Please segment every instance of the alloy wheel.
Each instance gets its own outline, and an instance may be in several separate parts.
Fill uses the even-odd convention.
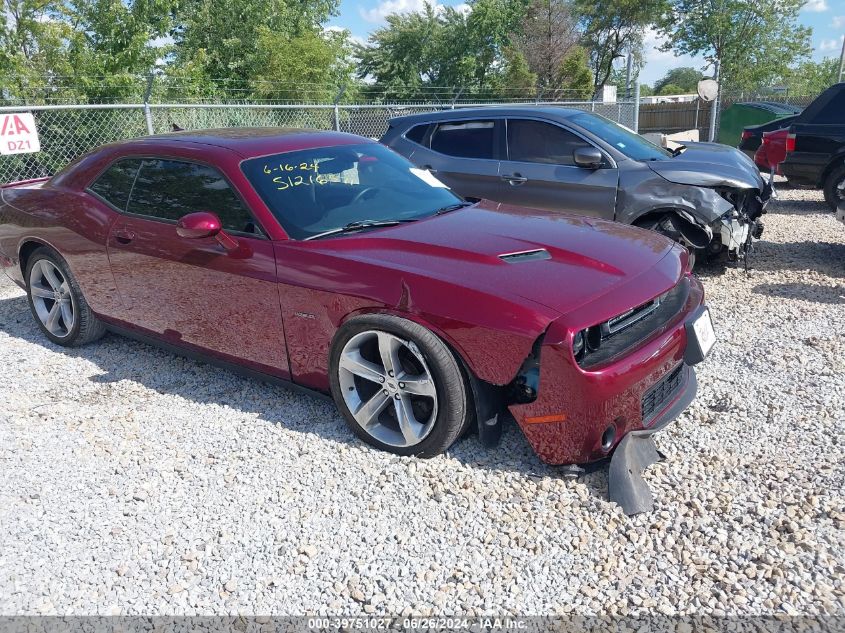
[[[376,440],[394,447],[409,447],[420,443],[431,431],[437,417],[438,399],[432,375],[421,353],[414,343],[384,331],[368,330],[353,336],[343,347],[338,364],[339,382],[344,402],[360,427]]]
[[[32,302],[39,319],[48,332],[59,338],[67,337],[73,329],[75,322],[75,309],[69,284],[59,268],[47,259],[41,259],[32,266],[29,278],[29,288]]]

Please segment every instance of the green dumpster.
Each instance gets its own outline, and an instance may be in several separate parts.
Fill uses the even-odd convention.
[[[766,123],[776,119],[797,114],[801,109],[790,105],[771,102],[748,102],[734,104],[723,110],[720,116],[720,123],[717,138],[718,142],[735,147],[739,145],[744,127]]]

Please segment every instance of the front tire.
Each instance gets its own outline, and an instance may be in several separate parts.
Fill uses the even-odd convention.
[[[824,184],[824,195],[826,203],[828,204],[832,211],[836,211],[838,205],[845,204],[845,164],[833,170],[828,176]]]
[[[638,221],[633,224],[640,228],[654,231],[683,246],[689,251],[689,267],[691,271],[694,268],[697,260],[697,255],[698,249],[690,244],[682,235],[673,222],[671,215],[667,213],[660,216]]]
[[[83,345],[101,338],[106,332],[105,326],[94,314],[88,305],[77,282],[63,258],[55,251],[48,247],[40,247],[31,254],[27,261],[25,276],[28,301],[33,317],[44,334],[54,343],[67,347]]]
[[[433,457],[447,450],[468,427],[473,418],[473,408],[469,389],[457,359],[444,342],[429,330],[411,321],[390,315],[367,315],[349,320],[337,333],[330,352],[330,384],[335,402],[353,432],[368,444],[389,452],[404,456]]]

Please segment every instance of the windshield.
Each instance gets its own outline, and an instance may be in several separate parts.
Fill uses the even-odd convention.
[[[569,118],[573,123],[594,134],[633,160],[643,161],[654,160],[664,160],[672,157],[672,153],[650,142],[643,137],[617,123],[598,115],[590,113],[579,113]]]
[[[407,221],[429,216],[443,208],[460,203],[461,199],[427,171],[419,169],[391,150],[376,143],[327,147],[283,153],[247,160],[242,163],[243,172],[290,237],[301,240],[335,230],[357,222]]]

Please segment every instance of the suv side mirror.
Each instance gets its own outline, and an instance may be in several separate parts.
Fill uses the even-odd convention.
[[[577,166],[590,169],[598,169],[603,164],[603,156],[600,150],[591,146],[578,147],[573,152],[573,160]]]
[[[198,239],[218,236],[223,227],[219,218],[216,214],[209,212],[196,212],[184,216],[178,221],[176,229],[177,233],[180,237],[191,239]]]

